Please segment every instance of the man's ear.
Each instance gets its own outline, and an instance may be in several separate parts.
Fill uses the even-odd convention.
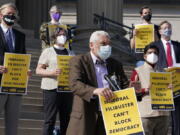
[[[89,48],[92,49],[93,47],[93,43],[91,41],[89,44]]]

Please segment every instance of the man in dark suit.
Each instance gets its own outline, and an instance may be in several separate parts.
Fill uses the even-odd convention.
[[[26,53],[25,46],[25,35],[22,33],[12,28],[13,24],[14,24],[17,17],[17,10],[15,5],[10,3],[6,4],[5,4],[0,7],[0,53],[0,79],[1,81],[2,74],[8,72],[8,70],[7,68],[3,66],[4,60],[4,56],[6,52],[15,53],[19,53],[24,54]],[[18,95],[12,95],[4,94],[0,94],[0,111],[1,113],[4,109],[5,119],[5,135],[17,135],[17,131],[18,123],[19,112],[22,96]]]
[[[171,24],[167,21],[164,21],[160,23],[159,28],[159,32],[161,35],[161,40],[158,41],[153,43],[152,44],[156,45],[159,49],[159,59],[157,65],[156,63],[156,67],[159,71],[163,71],[164,69],[164,68],[176,66],[177,63],[180,63],[180,43],[175,41],[171,40],[172,28]],[[178,97],[174,99],[175,107],[175,111],[172,112],[172,117],[173,131],[173,135],[180,135],[180,97]]]
[[[100,108],[98,101],[98,94],[103,96],[107,99],[105,100],[109,100],[113,97],[113,93],[108,83],[104,78],[104,74],[112,75],[116,76],[120,86],[122,89],[128,87],[128,81],[126,77],[122,66],[119,62],[114,59],[109,57],[111,54],[110,38],[108,33],[104,31],[97,31],[91,34],[89,46],[90,48],[90,52],[86,54],[73,57],[70,62],[70,78],[69,76],[71,90],[73,91],[74,95],[73,106],[69,125],[67,131],[67,135],[106,135],[101,113]]]

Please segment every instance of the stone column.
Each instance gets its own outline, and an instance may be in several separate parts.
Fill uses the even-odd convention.
[[[35,30],[34,31],[36,39],[37,38],[39,38],[39,29],[40,25],[44,22],[48,22],[49,20],[49,10],[52,4],[53,0],[52,1],[48,0],[16,0],[16,4],[19,11],[20,20],[19,22],[21,26],[25,29]]]
[[[88,51],[88,43],[90,35],[92,32],[101,28],[97,25],[95,25],[93,24],[94,16],[93,14],[95,13],[99,15],[103,15],[101,14],[104,13],[104,17],[111,19],[114,21],[121,23],[122,23],[123,5],[123,0],[78,0],[77,7],[77,22],[78,28],[76,29],[76,33],[74,41],[74,47],[79,47],[84,51]],[[111,33],[111,29],[107,32]],[[80,52],[76,52],[78,53],[82,53],[82,51]],[[117,31],[121,31],[120,29]],[[77,49],[75,48],[75,50],[79,50]]]

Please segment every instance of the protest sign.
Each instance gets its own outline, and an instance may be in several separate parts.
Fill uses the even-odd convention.
[[[8,72],[3,74],[1,82],[1,93],[16,94],[26,94],[27,92],[28,76],[28,72],[30,64],[31,55],[29,54],[21,54],[9,53],[5,53],[4,64],[5,67],[7,68]]]
[[[58,55],[57,58],[58,68],[61,69],[61,73],[58,77],[58,91],[68,91],[70,90],[69,85],[69,60],[74,56],[62,55]]]
[[[172,73],[172,77],[173,91],[173,97],[175,98],[180,96],[180,67],[173,67],[165,69],[167,72],[171,72]]]
[[[174,110],[174,102],[173,97],[172,88],[168,88],[172,83],[172,75],[171,73],[161,72],[151,72],[150,75],[150,80],[151,84],[150,91],[151,99],[152,109],[155,110],[164,110],[169,111]]]
[[[115,95],[111,101],[106,101],[106,100],[103,96],[99,96],[101,109],[105,126],[106,132],[107,135],[144,135],[144,133],[141,120],[139,110],[138,112],[138,107],[135,93],[134,88],[129,88],[127,89],[114,92],[114,96]]]
[[[144,51],[145,46],[154,41],[154,25],[152,24],[147,25],[141,24],[137,25],[135,25],[135,28],[137,33],[135,37],[135,52],[138,53],[143,53]]]

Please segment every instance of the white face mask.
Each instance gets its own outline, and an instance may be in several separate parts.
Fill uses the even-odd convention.
[[[66,43],[67,37],[63,35],[61,35],[57,37],[57,41],[56,42],[57,44],[61,44],[64,45]]]
[[[110,57],[112,48],[111,47],[110,45],[105,45],[107,46],[100,46],[100,48],[98,52],[99,57],[103,60],[105,60]]]
[[[148,54],[146,59],[148,63],[149,62],[150,64],[154,64],[157,63],[158,59],[158,56],[154,53],[150,53],[152,54]]]

